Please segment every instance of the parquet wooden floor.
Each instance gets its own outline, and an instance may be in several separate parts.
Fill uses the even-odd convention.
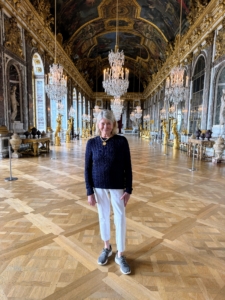
[[[4,178],[9,177],[9,162],[7,158],[0,162],[0,300],[69,300],[92,299],[113,300],[117,299],[184,300],[225,300],[225,163],[215,165],[210,162],[196,162],[197,171],[190,172],[192,161],[184,152],[174,152],[172,148],[168,148],[168,155],[164,155],[165,150],[158,143],[154,147],[147,141],[129,135],[134,179],[134,190],[127,207],[127,244],[126,257],[132,268],[131,276],[122,275],[112,256],[106,266],[98,266],[97,259],[103,245],[99,235],[98,218],[96,208],[88,206],[84,181],[84,154],[86,141],[75,141],[68,145],[64,144],[60,147],[51,147],[51,153],[36,157],[25,157],[12,161],[13,176],[18,177],[18,181],[5,182]],[[115,235],[113,229],[111,242],[115,254]]]

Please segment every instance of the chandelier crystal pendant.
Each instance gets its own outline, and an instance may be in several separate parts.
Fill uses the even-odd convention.
[[[98,115],[101,111],[101,110],[98,105],[95,105],[93,110],[93,114],[96,119]]]
[[[139,120],[142,116],[142,111],[141,106],[137,106],[134,114],[136,119],[138,119]]]
[[[119,51],[118,42],[118,0],[117,0],[116,15],[116,39],[115,52],[111,51],[108,56],[109,64],[110,64],[110,68],[104,69],[103,74],[103,86],[107,94],[115,97],[118,98],[124,94],[125,93],[126,93],[129,86],[129,81],[128,79],[129,75],[129,71],[127,68],[123,69],[124,61],[124,54],[123,49],[120,53]]]
[[[134,121],[136,120],[134,112],[131,112],[130,115],[130,119],[132,122],[136,122]]]
[[[188,76],[185,76],[185,68],[183,68],[180,64],[180,39],[181,33],[182,13],[182,2],[181,0],[180,9],[180,25],[179,30],[178,51],[178,66],[174,67],[171,71],[169,76],[166,80],[165,95],[166,99],[172,102],[176,105],[180,102],[183,101],[187,94],[188,90]]]
[[[166,114],[167,116],[166,111],[165,107],[164,106],[160,111],[160,119],[162,120],[166,119]]]
[[[54,62],[50,67],[50,71],[46,77],[46,79],[45,90],[51,100],[60,101],[66,95],[67,91],[67,78],[63,73],[63,66],[58,63],[56,63],[56,0],[55,1],[55,55]]]
[[[64,106],[62,102],[60,101],[62,100],[58,101],[57,106],[57,111],[60,112],[58,113],[63,112],[64,108]]]
[[[74,118],[76,111],[73,107],[74,106],[71,106],[69,112],[69,117],[73,117]]]
[[[114,97],[113,101],[112,99],[111,102],[111,108],[115,116],[117,122],[118,121],[120,120],[123,108],[123,100],[120,99],[120,97]]]

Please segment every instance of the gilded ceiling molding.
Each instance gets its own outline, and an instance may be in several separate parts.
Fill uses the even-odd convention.
[[[46,23],[43,17],[41,17],[31,4],[29,0],[23,0],[21,6],[21,0],[0,0],[0,4],[11,16],[16,18],[17,22],[29,32],[32,36],[40,45],[43,49],[53,57],[54,57],[54,48],[55,50],[54,41],[54,36],[52,32],[48,29],[49,23],[49,19]],[[70,58],[66,53],[60,44],[57,41],[57,58],[61,57],[60,63],[62,64],[65,71],[70,77],[77,81],[81,89],[90,97],[92,94],[92,90],[84,79],[79,72]]]
[[[190,59],[190,54],[197,48],[201,48],[201,44],[206,40],[209,35],[211,36],[212,32],[216,29],[223,19],[225,11],[225,0],[211,0],[209,4],[206,7],[200,6],[200,12],[193,16],[193,21],[195,17],[196,18],[192,25],[189,28],[185,35],[181,37],[180,46],[180,61],[182,62]],[[146,98],[150,96],[154,91],[166,78],[169,74],[171,69],[178,64],[178,47],[175,46],[175,48],[171,55],[167,59],[160,70],[156,74],[152,76],[152,80],[144,91],[142,95]]]
[[[135,93],[131,92],[133,93],[128,93],[124,94],[121,98],[123,100],[135,100],[142,99],[144,98],[142,93]],[[113,99],[113,96],[109,95],[105,94],[107,93],[101,92],[93,92],[92,97],[94,99],[99,99],[97,98],[101,99],[105,98],[105,99],[109,100]]]
[[[37,11],[43,20],[46,25],[46,26],[50,28],[50,25],[53,24],[54,24],[54,17],[51,15],[50,10],[50,4],[49,0],[38,0],[40,1],[35,0],[34,2],[34,6]]]

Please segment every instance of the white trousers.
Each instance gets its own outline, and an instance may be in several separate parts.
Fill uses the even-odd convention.
[[[117,250],[122,253],[125,249],[126,222],[125,212],[124,201],[120,199],[124,192],[124,189],[106,189],[94,188],[95,195],[97,203],[98,213],[99,217],[100,231],[101,237],[104,242],[110,240],[110,199],[113,208],[114,216],[114,222],[116,229],[116,238]]]

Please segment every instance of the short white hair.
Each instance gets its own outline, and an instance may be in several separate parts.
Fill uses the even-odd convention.
[[[114,135],[118,133],[118,125],[115,117],[113,111],[109,110],[101,110],[101,113],[100,111],[97,117],[96,126],[96,135],[100,135],[101,133],[99,129],[99,122],[104,118],[108,120],[113,123],[112,135]]]

